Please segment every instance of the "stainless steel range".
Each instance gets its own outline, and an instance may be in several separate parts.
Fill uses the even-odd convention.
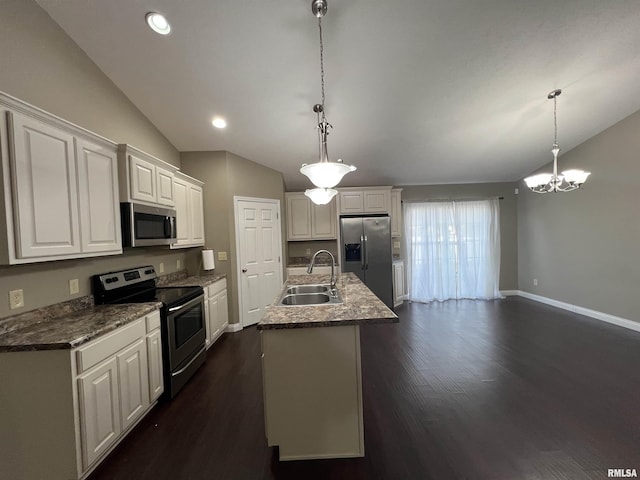
[[[204,295],[202,287],[156,287],[157,276],[153,266],[145,266],[132,269],[101,274],[92,276],[95,304],[112,304],[154,302],[162,302],[161,315],[162,321],[161,325],[165,391],[165,395],[173,398],[206,359],[204,304]]]

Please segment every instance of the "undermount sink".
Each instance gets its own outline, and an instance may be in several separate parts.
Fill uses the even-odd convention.
[[[330,304],[336,304],[343,303],[336,289],[331,290],[329,285],[299,285],[297,286],[291,286],[286,289],[279,300],[278,304],[282,306],[304,306]]]
[[[293,286],[286,289],[287,294],[299,294],[320,293],[327,293],[331,287],[328,285],[299,285],[297,286]]]

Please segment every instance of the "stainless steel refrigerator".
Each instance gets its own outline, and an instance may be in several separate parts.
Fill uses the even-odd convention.
[[[392,276],[392,252],[391,243],[390,220],[388,216],[369,216],[365,217],[340,217],[340,230],[342,253],[342,272],[354,272],[389,308],[393,309]]]

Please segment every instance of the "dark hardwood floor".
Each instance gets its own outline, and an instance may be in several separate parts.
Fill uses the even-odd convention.
[[[365,437],[366,457],[358,459],[278,462],[273,449],[267,448],[264,432],[259,332],[253,327],[221,338],[209,351],[206,363],[175,400],[157,406],[91,476],[89,480],[182,479],[258,480],[263,479],[383,480],[436,479],[606,479],[608,468],[640,468],[640,334],[518,297],[495,301],[455,301],[427,304],[406,304],[399,309],[400,324],[361,327]]]

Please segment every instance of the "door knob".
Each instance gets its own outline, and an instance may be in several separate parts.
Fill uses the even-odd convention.
[[[242,273],[246,273],[247,272],[247,268],[243,268],[242,271]]]

